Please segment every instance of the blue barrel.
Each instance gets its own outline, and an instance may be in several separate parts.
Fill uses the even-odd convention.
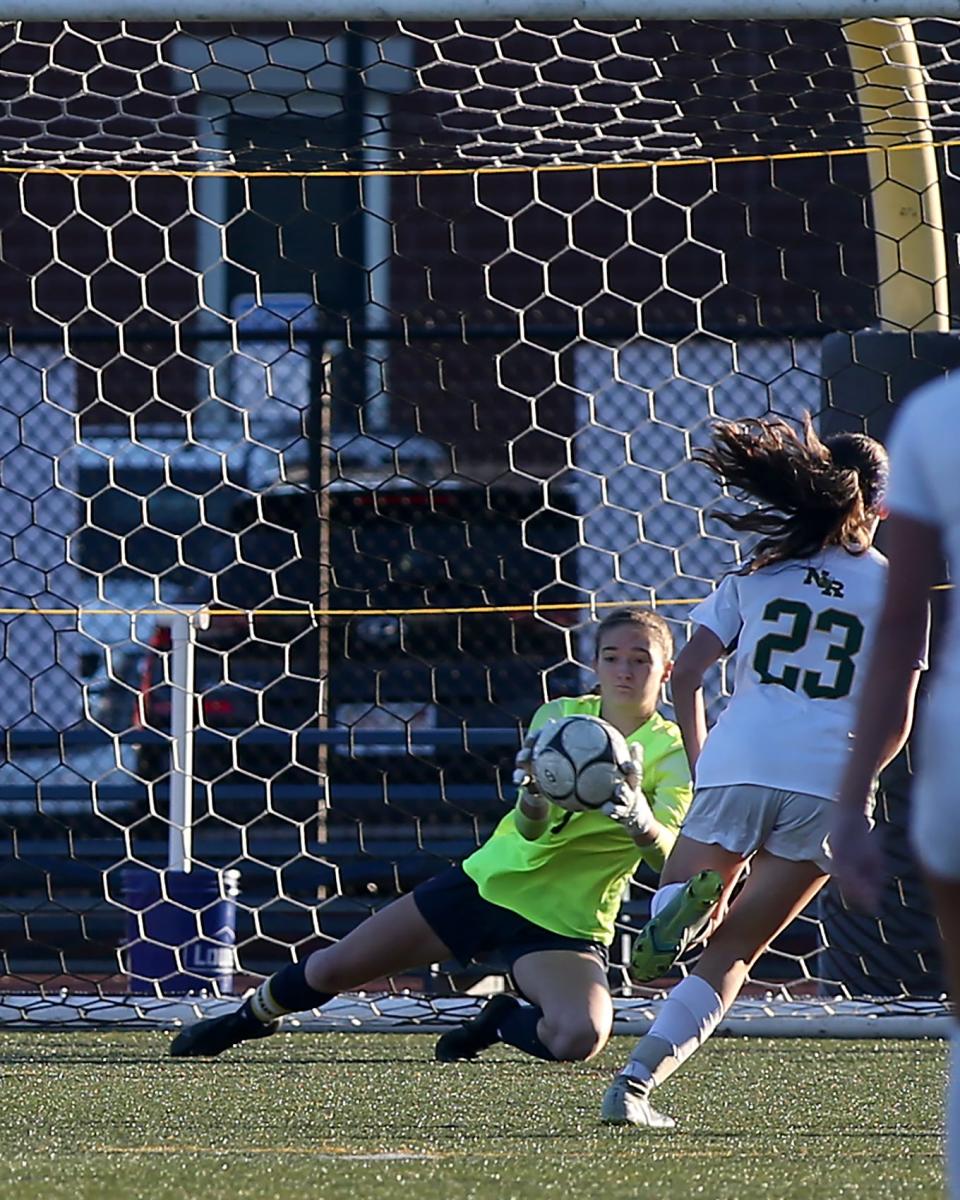
[[[179,995],[202,990],[215,990],[223,994],[231,994],[235,961],[236,898],[238,894],[239,871],[196,868],[187,873],[169,870],[158,871],[140,867],[122,871],[122,897],[128,914],[124,958],[132,994]]]

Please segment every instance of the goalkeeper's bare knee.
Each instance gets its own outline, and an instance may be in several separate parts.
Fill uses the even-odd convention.
[[[553,1024],[543,1020],[539,1031],[541,1039],[558,1061],[588,1061],[597,1055],[605,1046],[609,1035],[608,1030],[600,1029],[593,1021],[585,1019]]]

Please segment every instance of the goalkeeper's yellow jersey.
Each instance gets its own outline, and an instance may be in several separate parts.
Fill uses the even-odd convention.
[[[656,713],[626,740],[643,746],[643,791],[668,838],[649,847],[639,848],[622,826],[600,812],[570,813],[552,804],[547,829],[537,840],[526,840],[515,825],[516,809],[503,818],[487,842],[462,863],[464,872],[474,880],[482,897],[558,934],[610,944],[614,936],[614,923],[629,881],[640,860],[645,858],[657,872],[676,837],[692,796],[690,774],[678,727]],[[529,726],[534,732],[552,718],[581,714],[600,716],[601,696],[562,697],[539,707]]]

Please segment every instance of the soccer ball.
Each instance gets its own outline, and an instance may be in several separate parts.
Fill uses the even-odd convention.
[[[624,777],[619,765],[632,759],[625,738],[616,728],[599,718],[587,715],[575,715],[550,721],[539,733],[532,747],[530,768],[537,787],[545,798],[571,811],[587,811],[599,808],[613,797],[616,786]]]

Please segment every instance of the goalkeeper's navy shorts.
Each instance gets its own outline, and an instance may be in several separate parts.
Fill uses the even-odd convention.
[[[491,903],[480,896],[476,883],[458,866],[454,866],[414,888],[412,895],[420,913],[457,961],[464,966],[479,956],[487,957],[494,953],[510,967],[521,957],[538,951],[563,950],[592,953],[606,971],[608,965],[608,949],[602,943],[583,938],[569,937],[552,932],[501,906]]]

